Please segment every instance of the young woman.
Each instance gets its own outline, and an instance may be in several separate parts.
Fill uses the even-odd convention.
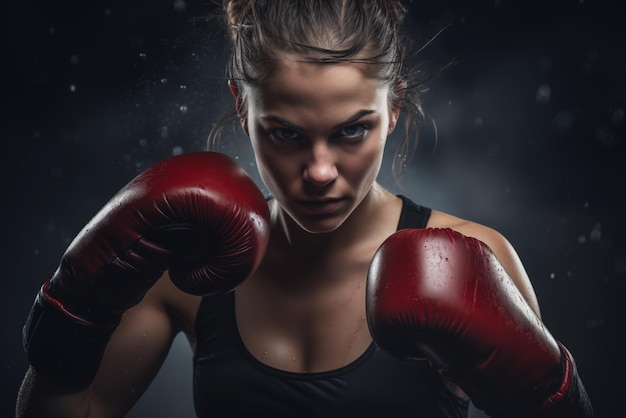
[[[141,174],[115,196],[72,242],[54,276],[41,288],[24,330],[25,344],[32,365],[24,379],[17,407],[19,417],[123,417],[152,381],[178,332],[186,333],[194,353],[194,399],[198,417],[331,417],[335,416],[466,417],[469,398],[494,416],[592,417],[592,412],[570,353],[540,324],[538,304],[529,279],[515,251],[499,233],[487,227],[420,206],[405,197],[392,194],[376,182],[385,144],[403,111],[409,128],[418,126],[422,109],[405,65],[407,49],[402,31],[404,10],[400,2],[385,0],[224,1],[225,18],[233,41],[228,80],[242,129],[251,141],[262,180],[272,196],[267,202],[232,161],[212,152],[184,154],[165,161]],[[411,148],[404,143],[400,158]]]

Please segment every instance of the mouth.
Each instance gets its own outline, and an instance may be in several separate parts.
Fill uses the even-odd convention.
[[[345,199],[343,198],[325,198],[321,199],[317,199],[303,200],[298,201],[299,205],[305,209],[308,212],[316,214],[330,214],[338,210]]]

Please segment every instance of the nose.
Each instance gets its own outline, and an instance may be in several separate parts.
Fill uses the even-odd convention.
[[[305,165],[303,174],[304,180],[312,185],[319,187],[323,187],[328,185],[334,181],[338,176],[338,172],[334,155],[326,143],[321,142],[312,144],[310,156]]]

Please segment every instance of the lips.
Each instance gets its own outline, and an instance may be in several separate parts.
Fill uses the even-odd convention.
[[[337,211],[341,205],[344,200],[343,198],[323,198],[325,199],[302,200],[298,202],[300,206],[304,208],[306,211],[317,214],[329,214]]]

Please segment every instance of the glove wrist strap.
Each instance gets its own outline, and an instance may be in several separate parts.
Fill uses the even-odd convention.
[[[42,287],[36,297],[23,329],[23,345],[29,360],[34,369],[48,378],[64,386],[79,390],[88,386],[95,376],[100,364],[106,346],[117,324],[96,324],[71,313],[56,299],[47,293],[48,281]]]

